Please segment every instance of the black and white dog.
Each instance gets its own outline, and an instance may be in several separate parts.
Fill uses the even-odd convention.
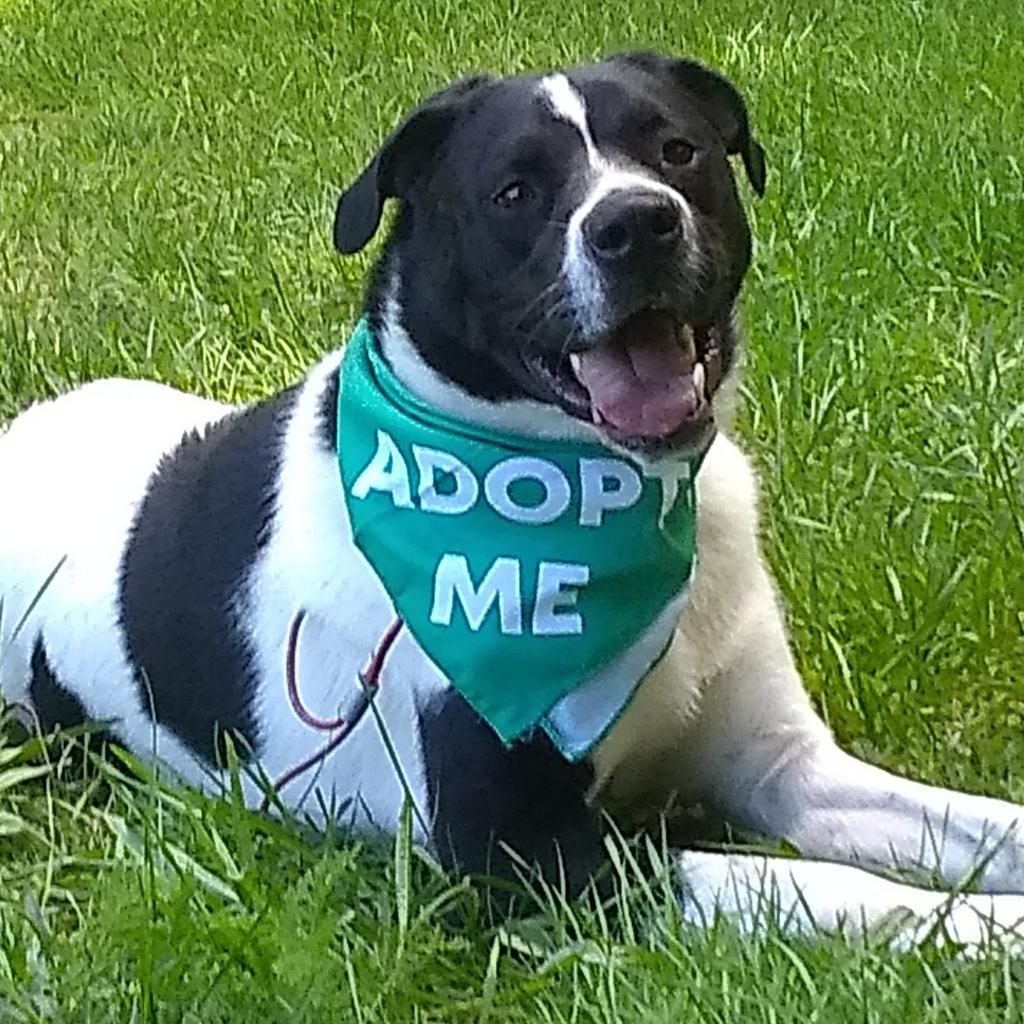
[[[299,385],[241,410],[144,382],[106,379],[27,410],[0,438],[0,681],[5,699],[47,728],[95,719],[133,752],[155,755],[188,782],[207,787],[220,776],[224,735],[273,781],[283,802],[323,823],[328,814],[359,829],[394,830],[406,796],[414,803],[417,838],[459,870],[509,872],[509,849],[554,879],[562,864],[575,890],[602,860],[601,814],[622,816],[669,800],[708,805],[739,826],[791,842],[808,860],[687,851],[677,856],[684,907],[695,921],[722,909],[750,923],[767,893],[792,927],[859,928],[903,906],[919,916],[907,939],[948,904],[947,930],[967,943],[1024,919],[1023,809],[1007,803],[904,781],[842,753],[811,706],[794,668],[776,596],[758,548],[756,481],[747,460],[722,430],[738,353],[734,306],[751,256],[750,234],[728,161],[737,154],[756,193],[765,189],[765,164],[740,95],[724,78],[690,61],[633,53],[558,74],[461,81],[428,100],[394,131],[339,203],[334,242],[343,253],[362,249],[378,229],[386,199],[398,199],[397,216],[367,293],[366,314],[393,375],[428,408],[527,439],[593,442],[650,468],[711,443],[697,479],[698,570],[671,644],[592,755],[579,764],[562,757],[541,732],[507,747],[449,684],[407,630],[392,638],[372,708],[335,749],[301,775],[293,772],[325,743],[315,719],[349,714],[362,698],[357,678],[394,621],[393,602],[353,542],[336,456],[339,351],[327,356]],[[955,885],[975,871],[983,893],[952,898],[867,873],[862,867],[924,867]],[[298,707],[286,681],[287,642],[300,612],[297,683],[308,712]],[[246,795],[257,805],[265,794],[253,780]]]

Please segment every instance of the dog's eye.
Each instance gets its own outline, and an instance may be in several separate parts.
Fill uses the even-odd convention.
[[[524,181],[516,180],[506,185],[493,197],[496,204],[504,208],[511,208],[529,199],[533,195],[530,188]]]
[[[665,142],[662,149],[662,158],[664,163],[676,166],[684,166],[692,162],[696,154],[696,148],[684,139],[675,138]]]

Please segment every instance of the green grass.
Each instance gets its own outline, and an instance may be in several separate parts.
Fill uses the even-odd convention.
[[[452,76],[480,68],[504,71],[587,59],[617,46],[648,45],[695,54],[726,70],[745,91],[771,166],[769,194],[750,209],[758,245],[745,302],[749,355],[740,431],[762,470],[765,545],[786,602],[799,663],[818,704],[846,746],[886,766],[936,782],[1024,799],[1024,498],[1020,484],[1024,441],[1024,184],[1021,165],[1020,9],[1004,0],[914,2],[777,0],[552,4],[538,0],[286,2],[190,0],[172,4],[0,0],[0,422],[30,401],[102,375],[148,376],[230,400],[262,395],[296,378],[321,351],[342,341],[356,311],[367,260],[340,261],[329,248],[332,201],[403,109]],[[614,923],[586,901],[572,908],[539,904],[536,920],[508,931],[479,911],[475,894],[396,843],[395,851],[314,840],[234,806],[166,788],[116,760],[76,768],[65,743],[19,746],[0,746],[0,1021],[781,1021],[1020,1021],[1024,969],[999,957],[967,966],[934,949],[902,955],[834,942],[741,941],[725,926],[703,937],[678,930],[669,893],[648,891],[627,871]]]

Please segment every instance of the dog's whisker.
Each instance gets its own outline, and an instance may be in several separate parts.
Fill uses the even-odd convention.
[[[561,294],[563,290],[562,282],[556,278],[543,288],[527,304],[518,314],[512,314],[512,322],[514,327],[519,327],[540,307],[555,293]]]

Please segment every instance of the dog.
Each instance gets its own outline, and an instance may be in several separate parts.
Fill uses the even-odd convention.
[[[941,918],[953,939],[972,944],[1024,920],[1024,811],[1009,803],[905,781],[842,752],[813,708],[794,666],[778,600],[758,545],[757,480],[727,429],[741,348],[735,308],[752,253],[750,231],[730,161],[737,157],[755,194],[764,193],[767,167],[741,95],[725,77],[695,62],[637,51],[564,72],[464,79],[429,98],[391,133],[338,204],[333,240],[342,254],[361,251],[377,233],[389,199],[398,207],[367,289],[360,341],[370,393],[361,398],[348,350],[331,352],[296,386],[240,409],[141,381],[103,380],[27,409],[0,438],[1,686],[7,702],[43,729],[99,722],[113,740],[200,788],[223,786],[233,750],[251,804],[273,800],[323,826],[332,821],[367,833],[393,833],[408,802],[415,837],[454,871],[513,876],[525,866],[576,894],[605,858],[602,825],[669,802],[709,807],[736,826],[791,843],[803,859],[700,850],[673,853],[684,917],[699,924],[723,912],[754,929],[769,898],[785,928],[857,931],[909,910],[901,941],[911,941]],[[613,586],[587,563],[493,547],[505,530],[536,531],[562,519],[566,545],[587,543],[595,560],[620,559]],[[443,443],[405,447],[375,423],[378,377],[400,405],[391,412],[481,454],[501,444],[504,456],[484,471]],[[945,894],[896,882],[869,869],[925,869],[955,888],[970,879],[981,892]],[[657,562],[667,519],[679,510],[694,547],[669,543],[665,576]],[[369,446],[346,465],[345,445],[363,429]],[[492,544],[486,574],[464,551]],[[601,627],[586,636],[591,586]]]

